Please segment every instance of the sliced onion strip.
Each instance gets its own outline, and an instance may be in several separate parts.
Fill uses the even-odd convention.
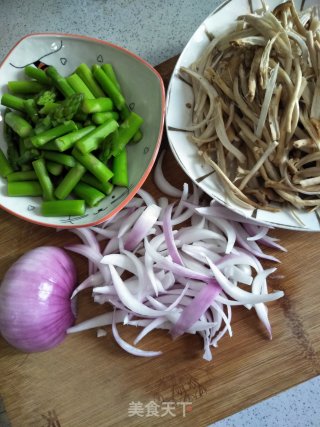
[[[113,319],[112,326],[112,330],[114,338],[120,347],[124,349],[127,352],[133,355],[143,357],[152,357],[159,356],[163,353],[160,351],[147,351],[140,349],[137,348],[131,345],[121,338],[118,332],[116,325],[116,321],[114,320]]]
[[[133,251],[139,243],[144,239],[150,230],[156,222],[160,214],[161,209],[156,205],[149,205],[144,211],[136,222],[135,224],[126,237],[124,246],[126,250]]]
[[[200,291],[194,298],[190,304],[184,309],[179,318],[177,322],[171,330],[171,335],[175,338],[183,334],[202,316],[212,303],[215,298],[219,293],[221,289],[215,280],[210,280]]]

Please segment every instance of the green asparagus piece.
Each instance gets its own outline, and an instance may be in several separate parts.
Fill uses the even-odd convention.
[[[65,121],[73,119],[79,110],[83,100],[83,93],[75,93],[58,105],[51,114],[52,119],[56,124],[60,124],[65,122]]]
[[[76,162],[75,166],[70,169],[56,188],[54,193],[57,198],[60,199],[64,199],[68,197],[68,196],[80,180],[83,175],[84,175],[86,171],[85,167],[81,164]]]
[[[111,119],[118,121],[119,117],[119,113],[114,111],[109,111],[107,112],[99,112],[92,114],[92,120],[95,124],[99,125]]]
[[[119,91],[121,92],[121,88],[116,76],[116,75],[113,68],[111,64],[103,64],[101,67],[102,69],[106,74],[112,81]]]
[[[32,166],[29,164],[23,164],[22,166],[21,164],[20,170],[21,168],[21,172],[27,172],[32,171]]]
[[[40,157],[40,151],[35,148],[30,148],[32,149],[27,149],[23,154],[19,156],[17,160],[17,164],[21,167],[23,165],[25,165],[36,159]]]
[[[37,180],[37,176],[33,169],[28,171],[22,171],[14,172],[7,176],[7,180],[8,182],[25,181],[33,181]]]
[[[19,166],[20,170],[26,171],[31,169],[26,169],[26,164],[29,168],[30,164],[30,153],[27,153],[30,149],[28,142],[27,144],[28,138],[20,138],[19,141],[19,156],[17,159],[17,165]],[[18,181],[23,181],[23,179],[18,179],[20,180],[15,180]],[[23,160],[27,157],[26,161]],[[30,148],[34,149],[34,146]],[[41,153],[37,153],[37,155],[39,154]],[[22,164],[21,162],[22,159]],[[22,168],[23,165],[23,170]]]
[[[38,68],[34,66],[30,65],[29,65],[24,68],[25,75],[36,80],[40,83],[44,85],[51,85],[52,83],[51,79],[46,75],[45,71]]]
[[[49,160],[47,160],[46,163],[47,169],[50,174],[54,176],[60,176],[63,170],[63,165]]]
[[[126,145],[133,137],[139,129],[143,121],[142,117],[135,113],[131,112],[128,118],[120,125],[118,130],[114,134],[112,140],[112,153],[115,157],[123,150]]]
[[[10,92],[14,94],[36,94],[38,93],[45,88],[45,86],[35,81],[9,81],[7,85]]]
[[[40,114],[46,115],[54,113],[54,111],[58,108],[60,104],[55,102],[49,102],[45,104],[39,111]]]
[[[75,143],[77,141],[94,130],[95,126],[91,125],[93,126],[88,126],[67,134],[63,136],[56,139],[55,142],[57,149],[61,152],[65,151],[73,146]]]
[[[74,94],[75,94],[75,92],[71,86],[69,84],[66,79],[59,74],[55,67],[51,66],[49,66],[46,70],[46,74],[52,79],[53,83],[58,90],[67,98],[68,98]]]
[[[89,207],[93,207],[98,205],[100,201],[106,197],[104,193],[101,192],[97,189],[91,186],[84,182],[80,182],[74,187],[73,191],[76,196],[81,199],[85,200],[85,202]]]
[[[50,116],[43,117],[45,118],[39,120],[36,124],[33,130],[34,130],[34,134],[37,135],[42,133],[52,128],[52,121],[50,117]],[[31,141],[31,137],[30,140],[30,144],[32,145]]]
[[[130,116],[131,112],[131,111],[127,105],[126,103],[121,110],[120,113],[122,120],[125,120]],[[141,140],[143,136],[141,130],[139,129],[133,137],[130,142],[136,143],[140,141]]]
[[[4,178],[10,175],[10,174],[14,173],[12,168],[4,153],[2,149],[0,147],[0,176]]]
[[[14,95],[8,94],[10,93],[6,93],[2,95],[1,100],[1,104],[9,108],[23,112],[25,112],[25,110],[24,99],[18,97]]]
[[[120,112],[121,119],[124,121],[125,120],[130,116],[131,112],[131,111],[127,105],[125,105]],[[143,136],[141,130],[139,129],[129,142],[134,143],[135,143],[139,142],[142,138]]]
[[[86,99],[84,100],[82,104],[81,108],[83,112],[89,114],[101,112],[105,112],[112,111],[113,107],[113,103],[111,99],[107,97],[102,97],[104,98]]]
[[[130,116],[131,112],[131,111],[127,105],[126,103],[121,110],[120,113],[121,118],[123,121],[127,119]]]
[[[118,156],[114,158],[113,163],[113,172],[114,174],[112,178],[112,183],[115,185],[124,187],[128,187],[128,174],[127,155],[126,148],[124,148],[119,154]]]
[[[16,133],[21,137],[26,137],[31,134],[32,130],[32,126],[23,118],[19,115],[13,112],[9,112],[5,114],[5,121],[8,126]]]
[[[83,154],[74,148],[72,151],[73,156],[90,172],[100,181],[103,183],[110,180],[113,176],[113,172],[103,163],[96,157],[92,153]]]
[[[140,142],[143,137],[143,134],[141,130],[139,129],[135,134],[130,141],[130,143],[136,144],[136,143]]]
[[[117,129],[119,125],[115,120],[111,120],[100,125],[91,132],[83,137],[75,143],[76,148],[83,154],[88,153],[97,149],[101,143],[106,137]]]
[[[114,104],[118,110],[121,110],[122,108],[125,104],[125,99],[117,87],[101,68],[101,67],[97,65],[93,65],[92,69],[93,73],[94,76],[101,86],[103,90],[112,100]]]
[[[76,162],[73,156],[63,153],[56,152],[52,151],[47,151],[43,152],[43,157],[47,160],[49,160],[60,164],[67,167],[74,167],[76,163]]]
[[[32,165],[36,174],[43,192],[43,196],[44,200],[53,200],[55,199],[54,194],[54,188],[51,180],[47,170],[45,162],[43,158],[40,158],[32,162]]]
[[[37,105],[41,106],[45,106],[48,104],[54,103],[56,100],[57,96],[57,92],[55,88],[50,88],[52,89],[46,89],[39,93],[36,97],[36,101]]]
[[[100,87],[97,83],[94,78],[91,70],[88,66],[88,65],[83,63],[77,67],[76,72],[79,76],[84,82],[90,90],[95,97],[104,97],[105,95],[101,88]]]
[[[33,123],[37,123],[39,119],[38,112],[38,111],[36,107],[36,103],[34,99],[26,99],[28,100],[24,100],[24,105],[26,114],[27,114]]]
[[[113,184],[108,181],[103,182],[103,183],[90,173],[87,172],[81,179],[81,181],[82,181],[97,189],[106,195],[112,194],[111,193],[113,189]]]
[[[57,144],[56,146],[56,141],[54,140],[52,140],[48,142],[42,146],[41,145],[41,150],[57,151],[58,149]]]
[[[24,154],[28,149],[25,143],[25,141],[28,139],[19,138],[18,144],[19,148],[19,156],[25,155]]]
[[[40,152],[31,145],[29,147],[28,138],[24,139],[20,137],[19,144],[19,156],[17,160],[17,164],[20,166],[20,170],[23,165],[27,165],[31,167],[30,163],[34,158],[38,158],[40,156]],[[24,167],[23,170],[29,170]]]
[[[42,194],[42,189],[38,181],[15,181],[13,182],[8,182],[7,186],[7,190],[8,196],[41,196]]]
[[[7,124],[5,119],[4,121],[4,133],[5,139],[7,143],[7,159],[10,165],[14,171],[18,170],[19,169],[18,165],[17,160],[19,157],[19,152],[18,147],[19,141],[19,137]],[[10,110],[6,109],[5,113],[5,117],[7,115]]]
[[[75,73],[66,78],[66,79],[69,84],[73,89],[76,93],[81,93],[83,94],[85,99],[94,99],[95,97],[92,93],[88,87],[84,82],[79,76],[79,75]]]
[[[7,158],[10,165],[14,171],[18,171],[20,165],[18,164],[19,154],[17,147],[15,143],[8,143],[7,150]]]
[[[99,157],[98,155],[98,157],[100,161],[106,164],[107,164],[108,160],[112,157],[112,141],[113,135],[111,134],[103,141],[100,147]]]
[[[84,215],[85,211],[85,204],[84,200],[55,200],[53,201],[45,201],[42,203],[41,210],[42,215],[47,216],[74,216],[72,215],[80,216]]]
[[[74,120],[79,121],[83,123],[84,122],[88,119],[88,114],[85,113],[80,110],[78,110],[76,114],[74,116]]]
[[[31,143],[36,147],[40,147],[47,143],[48,142],[77,129],[77,128],[76,124],[72,121],[68,121],[58,126],[31,137]]]

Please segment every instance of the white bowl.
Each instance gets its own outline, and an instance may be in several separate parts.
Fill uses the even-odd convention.
[[[66,76],[72,72],[82,63],[89,65],[107,62],[113,65],[129,107],[143,117],[144,121],[142,126],[143,138],[138,144],[128,146],[129,168],[129,188],[116,187],[110,196],[106,197],[97,207],[91,208],[87,207],[85,215],[78,217],[43,217],[40,212],[40,198],[32,197],[8,197],[6,190],[6,181],[0,177],[0,207],[12,214],[28,221],[41,225],[54,227],[67,228],[88,226],[100,223],[111,217],[127,204],[141,187],[151,170],[156,158],[160,146],[163,128],[165,108],[165,92],[163,82],[157,71],[148,63],[136,55],[125,49],[104,41],[83,36],[54,33],[29,35],[20,40],[10,51],[0,66],[0,96],[7,91],[6,82],[13,80],[25,79],[23,67],[38,61],[55,66],[61,75]],[[3,137],[3,115],[5,108],[1,105],[0,112],[0,147],[6,151],[6,143]]]
[[[309,231],[320,231],[320,222],[316,211],[311,213],[293,208],[284,208],[278,212],[270,212],[260,209],[244,209],[228,198],[216,175],[212,174],[212,170],[197,153],[197,147],[188,137],[188,133],[176,129],[184,129],[192,123],[192,109],[187,107],[193,104],[193,93],[191,87],[179,78],[179,70],[182,66],[187,67],[197,59],[209,43],[207,32],[217,36],[226,30],[236,19],[240,15],[248,14],[261,7],[260,0],[247,1],[243,0],[230,0],[225,2],[208,16],[195,32],[185,47],[177,62],[170,81],[167,94],[166,117],[166,130],[171,148],[178,162],[186,173],[205,193],[225,206],[245,217],[249,217],[261,223],[280,228]],[[268,0],[268,4],[271,9],[283,2],[278,0]],[[316,2],[308,0],[303,2],[305,9]],[[296,7],[300,9],[302,1],[295,1]]]

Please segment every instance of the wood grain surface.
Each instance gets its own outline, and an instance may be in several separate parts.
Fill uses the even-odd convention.
[[[16,427],[55,427],[158,426],[162,425],[202,427],[313,377],[320,373],[320,322],[319,318],[320,296],[319,262],[320,250],[320,235],[275,229],[272,234],[280,238],[288,253],[277,253],[281,261],[277,273],[285,277],[271,281],[273,289],[284,289],[285,297],[268,305],[274,335],[271,342],[259,325],[253,312],[239,308],[234,309],[233,338],[224,337],[213,354],[213,361],[209,363],[202,359],[201,339],[196,336],[186,336],[173,341],[165,331],[155,331],[141,342],[141,348],[164,351],[161,357],[150,359],[132,357],[116,345],[109,327],[107,336],[97,339],[95,330],[69,336],[61,345],[51,351],[33,354],[24,354],[15,350],[0,339],[0,425]],[[27,250],[42,245],[65,245],[78,239],[67,231],[58,232],[24,222],[0,211],[0,279],[12,263]],[[106,307],[94,305],[89,292],[80,295],[78,303],[79,321],[101,313]],[[179,186],[187,179],[168,150],[165,159],[165,169],[169,180]],[[173,58],[157,68],[167,83],[177,58]],[[119,327],[122,336],[132,342],[138,330],[132,327]],[[86,266],[81,257],[74,256],[81,280],[86,274]],[[159,193],[151,175],[143,187],[158,197]]]

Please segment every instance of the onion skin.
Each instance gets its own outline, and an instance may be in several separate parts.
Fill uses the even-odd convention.
[[[74,324],[75,318],[70,301],[71,296],[76,284],[76,268],[70,256],[63,249],[50,246],[42,246],[28,252],[19,258],[7,271],[0,287],[0,333],[7,342],[16,348],[24,352],[36,352],[45,351],[56,346],[63,341],[67,329]]]

